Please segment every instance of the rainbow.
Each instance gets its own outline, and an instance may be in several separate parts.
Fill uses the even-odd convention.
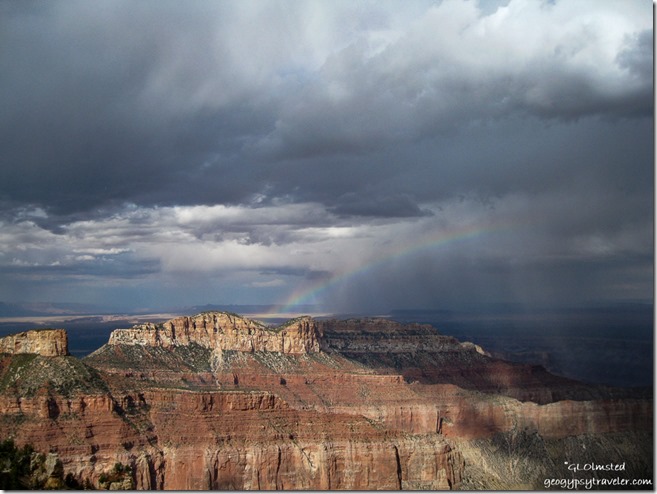
[[[484,236],[507,229],[508,225],[491,225],[471,225],[455,228],[447,232],[443,231],[437,233],[409,246],[405,246],[392,252],[381,252],[368,262],[359,266],[335,273],[327,279],[323,279],[316,282],[309,287],[305,286],[296,290],[281,304],[276,307],[276,313],[293,313],[295,306],[317,303],[322,294],[333,288],[386,264],[401,259],[410,257],[421,252],[440,248],[454,243]]]

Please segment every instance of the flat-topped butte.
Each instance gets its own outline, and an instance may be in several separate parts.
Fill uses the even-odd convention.
[[[23,332],[10,335],[0,338],[0,353],[19,354],[36,354],[47,357],[65,356],[69,355],[68,346],[68,338],[66,330],[62,329],[34,329]]]
[[[290,354],[301,354],[319,352],[319,329],[315,321],[308,317],[300,318],[280,329],[268,327],[259,322],[233,314],[222,312],[207,312],[192,316],[178,317],[160,324],[149,323],[137,325],[129,329],[118,329],[112,332],[108,345],[132,345],[155,346],[167,348],[187,345],[194,343],[207,348],[218,350],[232,350],[246,352],[263,351]]]
[[[474,349],[480,353],[486,353],[471,344],[463,344],[452,337],[441,335],[431,325],[411,324],[405,325],[381,318],[338,320],[316,320],[308,316],[294,318],[277,327],[269,327],[259,322],[235,314],[223,312],[205,312],[197,315],[178,317],[159,324],[149,323],[136,325],[129,329],[118,329],[112,332],[108,345],[134,345],[167,348],[187,346],[193,344],[216,351],[263,352],[275,352],[283,354],[298,355],[334,350],[339,351],[359,352],[385,351],[389,353],[409,352],[425,350],[442,351],[458,351]]]

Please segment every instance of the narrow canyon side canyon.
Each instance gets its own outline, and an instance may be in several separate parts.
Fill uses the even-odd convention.
[[[544,479],[567,476],[564,461],[624,464],[626,477],[652,478],[653,392],[589,385],[548,373],[543,367],[496,360],[479,346],[442,335],[430,325],[396,323],[386,319],[319,320],[304,316],[273,328],[231,313],[211,312],[113,331],[107,344],[82,360],[69,356],[64,330],[34,330],[0,339],[0,434],[20,445],[31,444],[37,452],[56,456],[63,473],[80,485],[101,488],[198,490],[203,489],[542,489]]]

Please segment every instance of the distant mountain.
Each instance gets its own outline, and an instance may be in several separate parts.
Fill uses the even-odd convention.
[[[206,304],[187,307],[174,311],[186,314],[195,314],[203,312],[218,311],[230,312],[243,314],[269,313],[278,311],[281,306],[273,304]],[[294,306],[294,311],[301,312],[313,313],[318,311],[318,307],[310,304]]]
[[[105,314],[114,312],[111,309],[93,304],[73,303],[32,302],[24,303],[10,303],[0,302],[0,317],[20,317],[43,316],[70,315]]]
[[[9,304],[4,302],[0,302],[0,317],[13,317],[34,316],[41,315],[33,311],[27,309],[23,306],[15,304]]]

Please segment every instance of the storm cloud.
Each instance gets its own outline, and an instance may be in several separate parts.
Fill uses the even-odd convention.
[[[179,303],[284,303],[295,298],[341,310],[452,306],[467,302],[580,303],[652,299],[653,163],[653,56],[652,5],[643,1],[507,1],[315,2],[251,1],[219,2],[58,0],[51,2],[0,2],[0,300],[112,302],[156,307]]]

